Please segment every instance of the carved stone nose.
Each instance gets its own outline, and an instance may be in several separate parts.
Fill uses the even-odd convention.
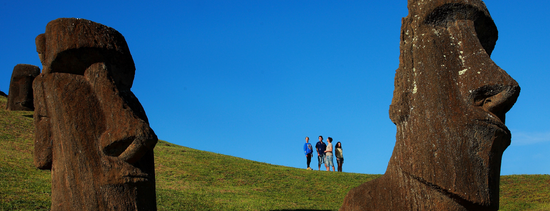
[[[517,85],[492,85],[484,86],[478,89],[471,94],[474,100],[474,105],[479,106],[484,110],[493,114],[499,118],[503,124],[505,121],[505,114],[510,110],[517,100],[519,96],[520,91],[520,87],[516,84]]]

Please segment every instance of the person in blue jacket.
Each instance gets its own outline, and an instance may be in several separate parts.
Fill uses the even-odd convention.
[[[313,149],[312,151],[312,146],[309,142],[309,137],[306,136],[305,138],[306,142],[303,147],[305,155],[306,155],[307,163],[307,169],[309,170],[313,170],[310,167],[310,166],[312,155]]]

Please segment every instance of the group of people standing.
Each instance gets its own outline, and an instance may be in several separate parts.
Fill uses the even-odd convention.
[[[342,167],[344,160],[343,156],[343,152],[341,142],[337,142],[334,148],[332,143],[333,139],[330,137],[327,138],[328,145],[323,142],[323,137],[319,135],[318,139],[319,139],[315,146],[317,152],[318,158],[318,165],[319,171],[321,167],[321,163],[325,165],[327,171],[330,171],[331,166],[333,171],[336,171],[333,160],[334,155],[336,156],[336,160],[338,165],[338,172],[342,172]],[[310,164],[313,153],[313,148],[309,141],[309,137],[305,137],[306,142],[304,145],[304,150],[307,160],[307,170],[311,170]]]

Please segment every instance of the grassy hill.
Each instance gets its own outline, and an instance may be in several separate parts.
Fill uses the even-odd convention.
[[[155,147],[158,210],[338,210],[346,193],[353,187],[381,176],[374,175],[312,171],[268,164],[197,150],[161,141]],[[49,210],[51,190],[50,181],[50,172],[36,169],[32,164],[33,138],[32,112],[21,111],[9,112],[5,110],[6,98],[0,96],[0,210]],[[550,175],[514,175],[501,177],[501,210],[550,210]]]

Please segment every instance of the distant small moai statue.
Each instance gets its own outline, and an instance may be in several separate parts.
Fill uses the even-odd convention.
[[[39,75],[40,71],[39,67],[33,65],[23,64],[19,64],[14,67],[11,78],[10,83],[10,87],[8,93],[8,99],[6,108],[7,110],[16,111],[21,110],[30,111],[34,110],[33,99],[33,95],[32,84],[35,77]]]
[[[353,189],[346,195],[341,210],[499,210],[499,191],[500,171],[502,154],[511,142],[511,133],[505,125],[505,115],[515,103],[519,95],[520,88],[516,81],[494,63],[490,57],[498,37],[498,31],[484,3],[480,0],[408,0],[409,15],[402,20],[400,51],[400,64],[395,76],[395,88],[389,112],[390,118],[397,128],[395,148],[388,164],[387,170],[381,178],[365,183]]]
[[[34,165],[41,169],[50,169],[52,178],[52,210],[156,210],[155,178],[153,149],[158,141],[157,137],[149,125],[145,111],[131,90],[135,72],[135,66],[124,37],[114,29],[85,19],[59,18],[47,24],[45,33],[37,36],[36,41],[37,51],[43,66],[43,71],[33,82],[35,109],[34,117],[35,131]]]

